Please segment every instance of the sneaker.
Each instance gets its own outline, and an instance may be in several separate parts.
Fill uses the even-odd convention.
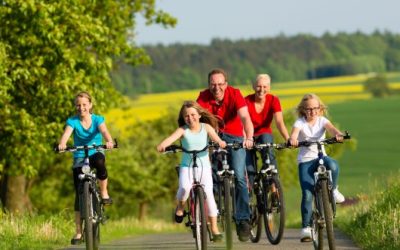
[[[301,229],[301,240],[299,241],[304,242],[308,242],[312,241],[311,234],[311,227],[305,227]]]
[[[244,242],[249,240],[250,230],[250,226],[248,221],[244,220],[243,220],[238,223],[236,227],[237,229],[237,234],[239,238],[240,241]]]
[[[333,190],[333,192],[334,198],[336,203],[343,203],[345,200],[345,196],[344,198],[343,194],[341,194],[337,188]]]

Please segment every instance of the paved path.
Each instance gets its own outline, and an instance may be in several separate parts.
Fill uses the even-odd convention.
[[[189,231],[186,233],[152,234],[116,240],[106,244],[102,244],[100,248],[102,250],[152,250],[164,249],[175,250],[188,250],[195,249],[194,240]],[[312,243],[301,243],[299,239],[299,229],[285,229],[284,236],[280,244],[275,246],[270,244],[264,233],[259,243],[243,242],[239,242],[235,236],[234,238],[234,249],[262,250],[266,249],[277,250],[306,250],[313,249]],[[337,250],[355,250],[360,249],[350,239],[336,229],[335,234]],[[217,250],[224,250],[224,242],[218,243],[209,242],[208,249]],[[72,250],[85,249],[85,245],[79,245],[81,246],[64,248],[64,250]],[[324,249],[328,249],[327,245]]]

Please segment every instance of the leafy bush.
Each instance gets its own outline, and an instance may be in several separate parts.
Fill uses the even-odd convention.
[[[381,98],[387,96],[389,96],[391,93],[390,87],[389,87],[387,79],[385,75],[377,75],[367,79],[364,84],[364,89],[369,92],[375,97]]]
[[[400,249],[400,185],[400,181],[396,180],[397,181],[390,181],[386,189],[375,194],[367,200],[363,201],[348,218],[352,218],[344,223],[344,230],[364,249]]]

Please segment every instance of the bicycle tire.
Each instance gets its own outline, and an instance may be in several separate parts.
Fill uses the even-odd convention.
[[[97,196],[98,194],[99,195],[96,191],[96,195],[93,195],[93,204],[95,204],[95,209],[94,211],[96,216],[95,217],[97,218],[93,225],[93,248],[94,250],[98,250],[99,249],[100,241],[100,226],[102,215],[102,206],[101,202],[98,198]]]
[[[258,202],[261,200],[256,197],[263,194],[258,194],[259,191],[263,192],[259,188],[258,186],[257,190],[255,189],[252,190],[252,193],[250,197],[250,208],[251,212],[250,227],[251,227],[250,232],[250,238],[251,242],[256,243],[258,243],[261,237],[262,229],[262,221],[263,215],[259,210],[258,208],[259,206]]]
[[[205,210],[204,199],[204,192],[202,188],[203,187],[198,186],[195,190],[195,226],[196,238],[195,236],[197,250],[206,250],[207,248],[207,232],[208,234],[207,226],[207,222]]]
[[[323,240],[324,236],[323,231],[323,227],[324,226],[320,225],[319,220],[320,217],[317,211],[315,210],[314,209],[312,216],[312,223],[311,228],[313,245],[315,250],[323,250]]]
[[[89,181],[85,181],[83,187],[83,211],[84,219],[83,217],[84,225],[85,239],[86,249],[89,250],[93,250],[93,211],[92,194],[90,188],[90,183]]]
[[[264,223],[266,234],[268,239],[271,244],[275,245],[279,244],[282,238],[284,232],[285,220],[285,205],[283,191],[279,178],[276,176],[272,176],[263,186],[264,195],[266,207],[266,211],[264,215]],[[275,193],[272,189],[272,185],[275,185]]]
[[[224,227],[225,231],[226,247],[228,250],[232,249],[233,245],[232,232],[232,211],[231,190],[231,186],[229,177],[225,177],[223,180],[224,194]]]
[[[328,180],[324,179],[325,180],[321,180],[320,186],[321,184],[322,201],[323,205],[326,231],[328,240],[329,249],[333,250],[336,248],[334,235],[333,226],[333,217],[332,204],[330,203],[328,185]]]

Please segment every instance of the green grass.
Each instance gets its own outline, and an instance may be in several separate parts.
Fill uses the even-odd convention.
[[[34,215],[14,216],[7,214],[0,213],[0,249],[9,250],[7,249],[19,250],[31,249],[29,250],[56,249],[69,246],[69,242],[73,235],[75,226],[73,222],[72,213],[65,213],[54,215]],[[159,220],[151,220],[139,221],[134,218],[129,217],[119,220],[109,220],[106,224],[101,226],[101,242],[105,243],[114,239],[146,234],[151,233],[161,233],[182,231],[186,229],[182,225],[178,225]]]
[[[394,175],[393,178],[390,178],[387,186],[381,186],[373,193],[367,197],[361,197],[362,201],[356,206],[345,209],[341,211],[336,221],[341,230],[352,237],[355,242],[363,249],[369,250],[382,249],[391,250],[400,249],[400,183],[399,179],[400,175]]]
[[[367,193],[379,185],[383,184],[387,179],[387,177],[397,173],[400,168],[400,164],[398,160],[399,149],[398,142],[400,138],[400,96],[383,99],[373,99],[348,102],[329,106],[329,111],[335,122],[337,122],[342,130],[347,129],[357,141],[357,147],[356,151],[346,151],[339,160],[340,166],[340,189],[347,195],[355,195],[359,193]]]

